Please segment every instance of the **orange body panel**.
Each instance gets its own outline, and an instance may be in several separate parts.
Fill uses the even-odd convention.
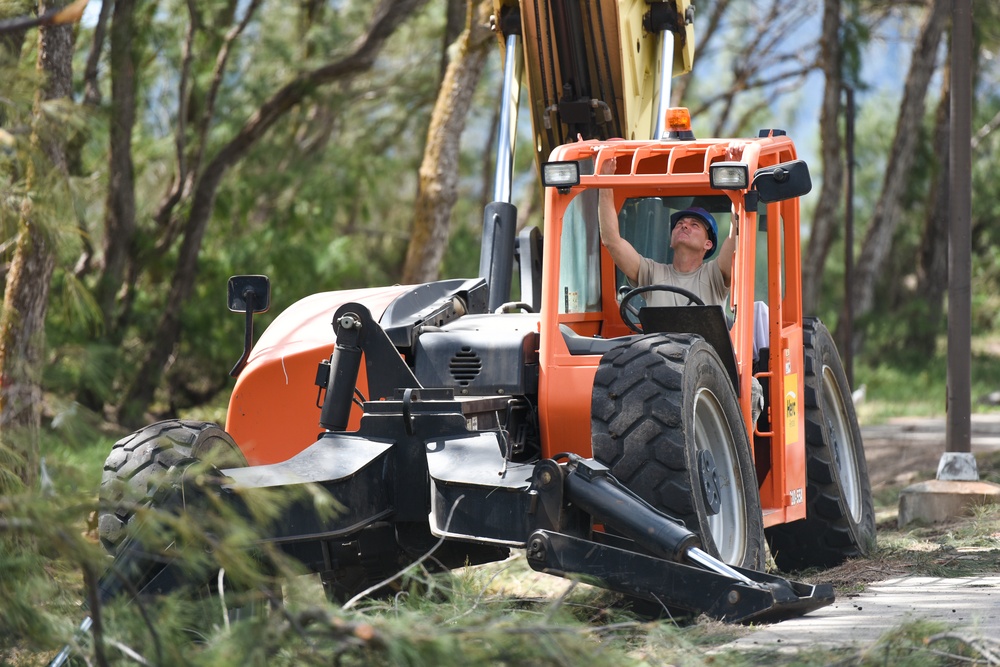
[[[318,293],[300,300],[279,315],[260,337],[238,379],[230,400],[225,428],[234,438],[250,465],[268,464],[286,460],[316,441],[322,429],[319,424],[320,409],[317,405],[318,389],[315,383],[318,364],[332,354],[335,338],[332,322],[335,311],[344,303],[355,301],[365,304],[377,320],[394,299],[408,290],[407,286]],[[363,364],[359,375],[358,388],[364,392],[368,387]],[[350,429],[356,429],[360,419],[360,409],[352,411]]]
[[[540,359],[547,360],[540,364],[539,391],[539,415],[543,457],[550,458],[559,453],[572,452],[588,458],[592,456],[590,418],[592,388],[600,356],[571,356],[561,335],[545,336],[546,328],[543,324],[540,348]]]

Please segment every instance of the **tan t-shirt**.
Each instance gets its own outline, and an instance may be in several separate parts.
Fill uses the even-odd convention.
[[[685,289],[701,297],[706,305],[724,305],[730,291],[725,285],[724,279],[716,261],[705,262],[697,270],[687,273],[677,271],[672,264],[662,264],[642,256],[638,273],[638,286],[665,284]],[[651,306],[662,306],[689,305],[689,300],[685,296],[669,292],[659,291],[645,294],[646,303]]]

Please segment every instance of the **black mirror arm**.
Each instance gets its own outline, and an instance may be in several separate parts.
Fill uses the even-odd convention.
[[[243,293],[246,308],[245,331],[245,336],[243,353],[230,372],[231,377],[238,377],[242,370],[246,366],[253,342],[253,322],[255,295],[255,291],[251,288],[246,288]]]

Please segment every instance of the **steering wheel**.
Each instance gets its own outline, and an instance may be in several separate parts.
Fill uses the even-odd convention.
[[[630,303],[635,297],[646,292],[661,291],[675,293],[688,299],[687,306],[692,304],[701,306],[705,305],[704,301],[695,294],[683,288],[662,284],[641,286],[628,290],[621,299],[619,311],[623,321],[629,329],[642,335],[643,331],[638,320],[638,309]]]

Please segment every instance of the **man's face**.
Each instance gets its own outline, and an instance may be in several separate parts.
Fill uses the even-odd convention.
[[[681,246],[695,250],[699,250],[703,253],[711,248],[712,244],[709,238],[707,226],[701,219],[693,216],[685,216],[678,220],[671,233],[671,247],[676,249]]]

